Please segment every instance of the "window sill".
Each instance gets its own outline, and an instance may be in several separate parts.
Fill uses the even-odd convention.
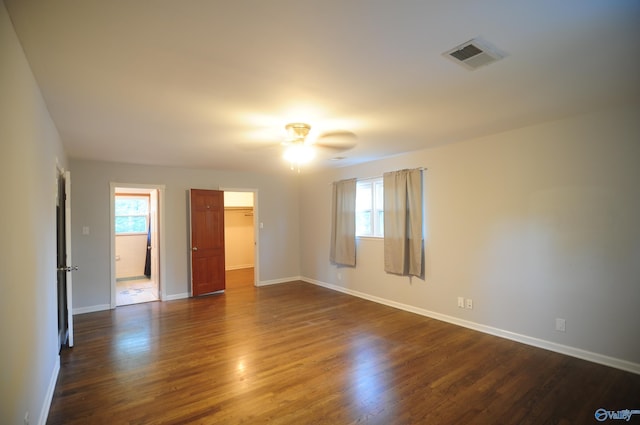
[[[363,240],[382,241],[384,240],[384,237],[376,236],[356,236],[356,239]]]

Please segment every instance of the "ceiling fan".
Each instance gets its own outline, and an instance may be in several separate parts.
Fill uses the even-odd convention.
[[[344,151],[353,148],[356,143],[356,137],[354,133],[349,131],[340,130],[321,133],[316,137],[308,137],[311,127],[308,123],[290,123],[285,126],[287,137],[281,144],[286,147],[283,153],[283,158],[290,163],[292,170],[297,169],[300,173],[300,166],[305,164],[313,160],[318,150],[339,151]]]

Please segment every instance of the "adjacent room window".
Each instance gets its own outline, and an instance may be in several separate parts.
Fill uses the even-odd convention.
[[[141,233],[146,234],[148,230],[149,204],[150,196],[138,195],[115,195],[115,234],[136,234]]]
[[[384,209],[383,182],[382,178],[371,179],[358,181],[356,188],[356,235],[367,237],[384,237]]]

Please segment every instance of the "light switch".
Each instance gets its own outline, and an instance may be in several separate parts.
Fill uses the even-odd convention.
[[[89,226],[83,226],[82,229],[82,234],[84,235],[88,235],[90,234],[90,230]]]

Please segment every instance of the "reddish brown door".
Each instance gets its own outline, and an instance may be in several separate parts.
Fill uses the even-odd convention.
[[[192,295],[197,296],[225,289],[224,214],[224,191],[191,189],[190,194],[191,224],[191,271]]]

